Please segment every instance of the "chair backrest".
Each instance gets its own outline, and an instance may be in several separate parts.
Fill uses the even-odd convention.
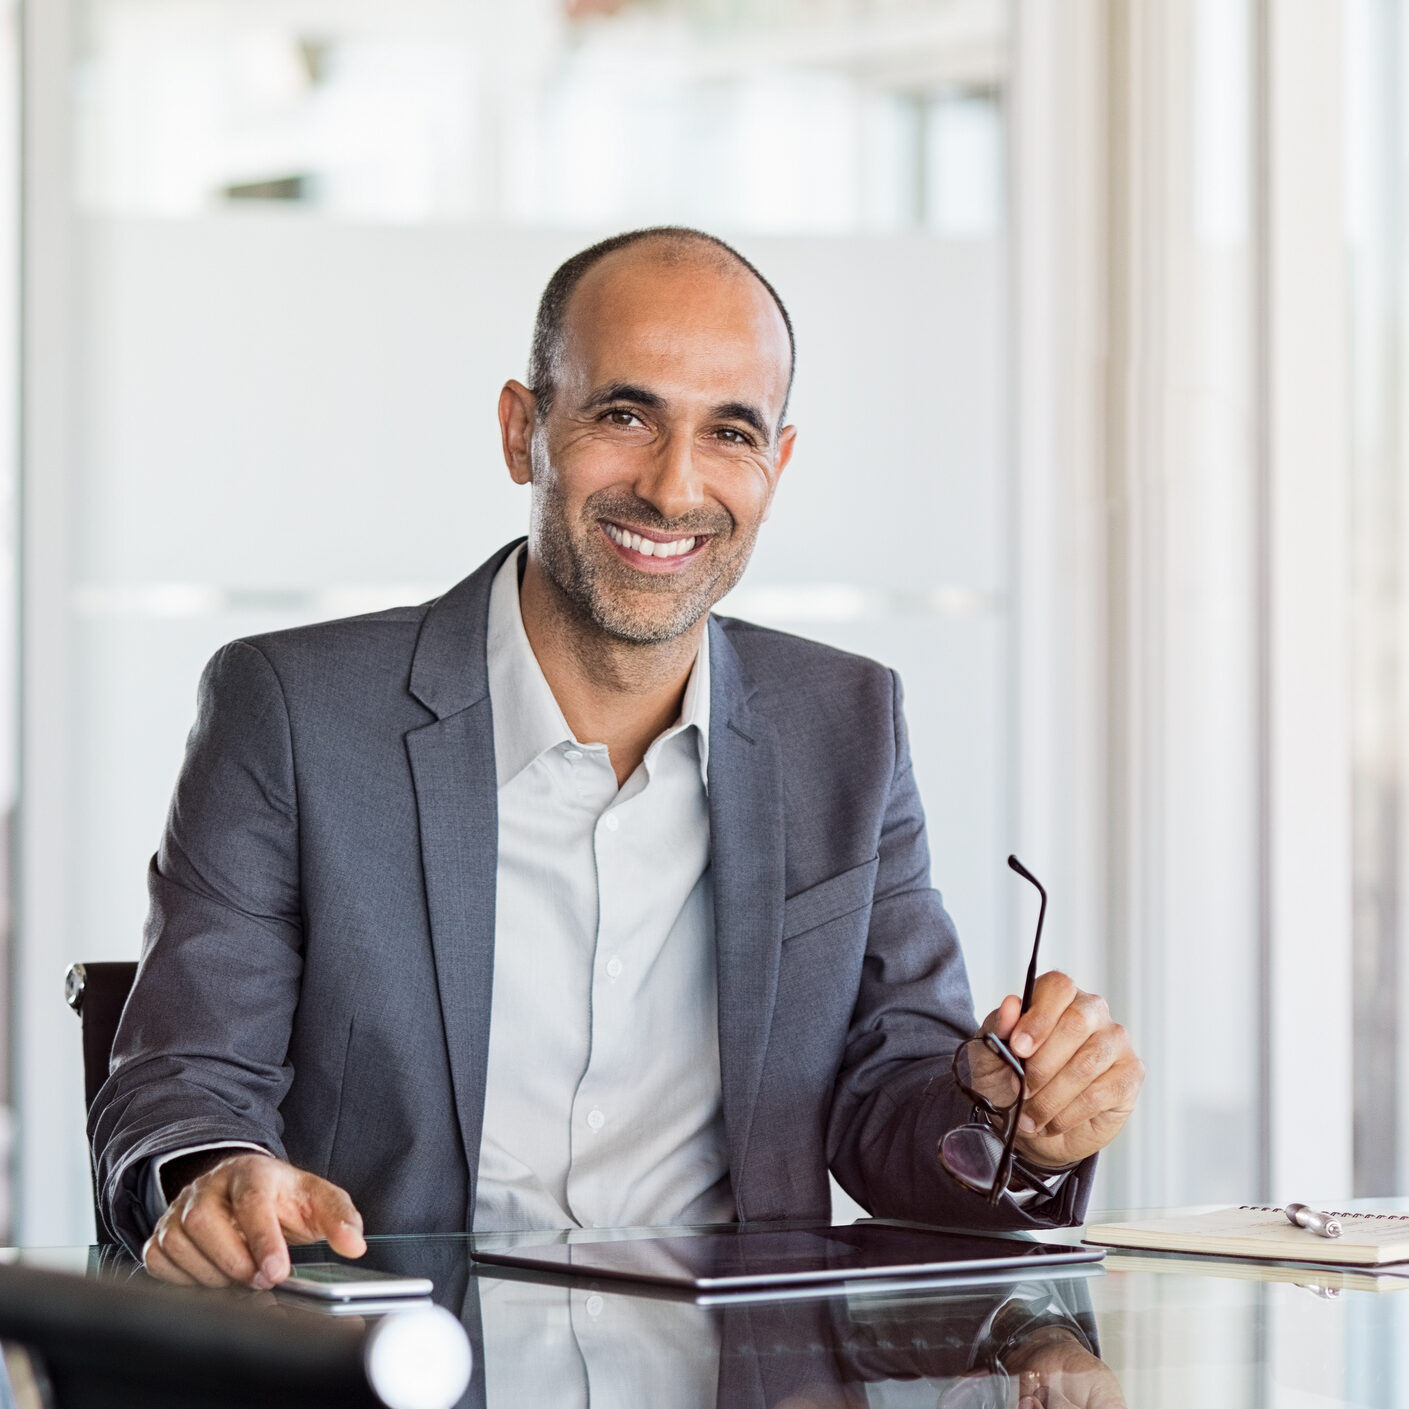
[[[109,1061],[119,1019],[135,978],[138,965],[133,961],[77,963],[69,968],[65,982],[65,998],[81,1020],[85,1082],[85,1110],[90,1107],[99,1089],[107,1077]]]
[[[136,976],[138,964],[131,961],[76,963],[70,966],[65,979],[65,999],[80,1019],[85,1083],[85,1111],[90,1108],[99,1089],[107,1077],[111,1052],[122,1011]],[[99,1205],[96,1174],[90,1158],[90,1180],[92,1185],[95,1226],[100,1245],[108,1239]]]

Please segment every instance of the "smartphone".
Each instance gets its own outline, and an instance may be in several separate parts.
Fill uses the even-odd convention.
[[[332,1262],[294,1264],[291,1275],[279,1286],[279,1290],[325,1301],[364,1301],[370,1299],[422,1297],[432,1294],[433,1284],[429,1279],[387,1273],[368,1268]]]
[[[402,1296],[393,1298],[324,1300],[305,1295],[279,1298],[285,1307],[296,1307],[298,1311],[307,1315],[336,1318],[355,1317],[371,1319],[401,1313],[423,1311],[427,1303],[425,1299],[417,1296]]]

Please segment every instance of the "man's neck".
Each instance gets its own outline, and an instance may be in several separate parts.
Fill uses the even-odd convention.
[[[520,592],[521,617],[531,648],[573,734],[580,742],[606,743],[619,787],[636,770],[653,740],[677,720],[707,618],[681,636],[665,642],[641,646],[608,635],[561,592],[530,556],[522,573]]]

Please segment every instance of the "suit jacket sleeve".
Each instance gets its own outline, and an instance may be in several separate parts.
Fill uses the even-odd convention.
[[[236,641],[214,656],[201,681],[197,714],[159,852],[149,868],[150,911],[139,974],[116,1036],[109,1078],[96,1097],[88,1121],[105,1230],[135,1251],[150,1231],[142,1179],[150,1159],[177,1149],[226,1141],[254,1143],[282,1157],[280,1106],[292,1078],[287,1053],[302,968],[298,828],[290,729],[281,686],[267,658],[253,645]]]
[[[928,845],[903,718],[899,680],[892,675],[895,764],[881,837],[873,905],[858,994],[834,1094],[828,1133],[828,1161],[840,1185],[874,1215],[969,1228],[1048,1227],[1080,1223],[1089,1195],[1095,1157],[1080,1165],[1055,1197],[1029,1214],[1004,1201],[995,1208],[951,1179],[939,1164],[938,1145],[944,1134],[969,1117],[971,1107],[953,1082],[951,1065],[955,1048],[977,1030],[967,976],[955,929],[930,881]]]

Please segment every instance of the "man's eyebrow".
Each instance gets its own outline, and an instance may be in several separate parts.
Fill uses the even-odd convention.
[[[666,401],[658,394],[638,385],[620,382],[613,382],[595,390],[583,404],[583,410],[595,410],[614,403],[627,402],[655,410],[663,409]]]
[[[771,430],[761,413],[750,404],[739,402],[729,402],[715,408],[712,413],[712,419],[741,421],[751,427],[766,440],[771,438]]]
[[[667,400],[658,393],[636,384],[621,382],[613,382],[594,390],[580,407],[585,413],[619,403],[634,404],[653,411],[664,410]],[[750,404],[736,401],[724,403],[713,408],[710,413],[711,419],[740,421],[754,429],[764,440],[770,439],[772,432],[762,413]]]

